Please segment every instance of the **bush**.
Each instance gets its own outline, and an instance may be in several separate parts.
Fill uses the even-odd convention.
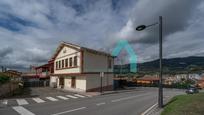
[[[10,79],[11,78],[5,75],[0,73],[0,84],[2,84],[8,82]]]

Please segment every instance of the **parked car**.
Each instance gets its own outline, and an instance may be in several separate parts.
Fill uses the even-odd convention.
[[[199,93],[199,90],[196,88],[188,88],[186,91],[187,94],[190,94]]]

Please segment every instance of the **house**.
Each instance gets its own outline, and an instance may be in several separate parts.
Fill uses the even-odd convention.
[[[200,74],[193,73],[195,74],[188,74],[188,77],[189,79],[193,79],[198,80],[202,78]]]
[[[4,72],[3,73],[11,78],[11,80],[16,81],[21,81],[21,75],[22,73],[15,70],[7,70]]]
[[[164,81],[163,82],[164,85],[171,85],[180,81],[181,79],[180,78],[178,79],[177,80],[178,76],[171,74],[164,74],[163,77]]]
[[[58,46],[58,47],[52,58],[50,62],[54,62],[54,73],[51,75],[50,80],[50,86],[60,88],[66,90],[70,90],[86,92],[93,91],[98,91],[102,88],[104,90],[112,90],[113,86],[113,71],[114,57],[107,53],[79,46],[74,44],[63,42]],[[103,76],[102,78],[99,76]]]
[[[203,89],[204,87],[204,78],[198,80],[196,85],[200,88]]]
[[[29,72],[25,72],[21,75],[22,77],[23,83],[24,81],[24,86],[27,87],[40,87],[49,86],[50,74],[54,72],[54,63],[53,63],[49,61],[48,64],[46,64],[39,66],[30,66],[30,70]]]
[[[35,68],[36,72],[36,75],[40,77],[39,78],[43,80],[44,79],[50,79],[50,74],[53,73],[54,73],[54,68],[53,70],[54,66],[54,65],[50,63],[49,63],[47,64],[46,64],[39,66]]]
[[[46,64],[39,66],[35,68],[36,72],[36,74],[39,78],[40,82],[43,82],[44,86],[49,86],[50,74],[54,72],[54,68],[53,70],[54,66],[53,64],[55,63],[49,63],[47,64]]]
[[[159,77],[155,76],[150,76],[146,75],[143,77],[135,79],[136,82],[138,86],[143,85],[141,86],[146,85],[158,85],[159,81]]]

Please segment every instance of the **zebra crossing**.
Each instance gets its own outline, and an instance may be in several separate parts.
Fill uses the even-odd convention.
[[[40,98],[31,98],[37,103],[44,103],[45,101]]]
[[[77,94],[73,94],[78,97],[85,98],[85,96]]]
[[[31,104],[36,103],[41,103],[50,102],[54,102],[62,100],[69,100],[81,98],[85,98],[87,97],[88,99],[88,96],[86,96],[79,94],[72,94],[74,95],[69,95],[61,96],[63,95],[56,96],[40,97],[29,98],[23,99],[14,99],[4,100],[0,100],[0,104],[2,105],[9,106],[18,106],[27,105],[33,103]]]
[[[78,98],[78,97],[70,95],[66,95],[67,97],[75,99]]]
[[[58,99],[51,97],[46,97],[48,100],[53,101],[58,101]]]
[[[18,104],[19,105],[27,105],[29,103],[24,99],[18,99],[16,100]]]
[[[59,98],[64,100],[68,100],[69,98],[62,96],[56,96]]]

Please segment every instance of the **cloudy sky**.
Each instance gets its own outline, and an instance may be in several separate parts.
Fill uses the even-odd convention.
[[[13,69],[23,70],[31,65],[40,65],[46,63],[47,61],[53,54],[60,42],[63,41],[74,43],[87,47],[105,51],[111,52],[117,42],[122,39],[127,39],[134,49],[138,57],[138,62],[143,62],[156,59],[158,58],[158,26],[153,27],[140,32],[135,31],[135,26],[142,24],[151,24],[158,21],[158,16],[163,15],[164,46],[164,57],[167,58],[194,56],[204,56],[204,30],[204,1],[198,0],[0,0],[0,65]]]

